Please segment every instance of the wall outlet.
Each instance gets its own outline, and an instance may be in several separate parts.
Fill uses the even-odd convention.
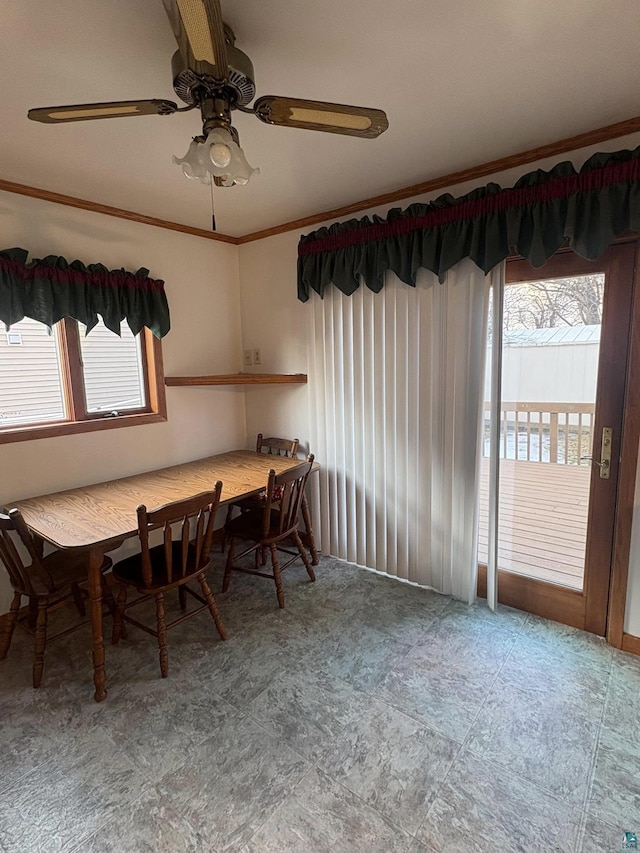
[[[243,352],[243,366],[251,366],[253,363],[253,353],[251,349],[244,349]]]
[[[260,365],[262,364],[261,353],[260,349],[256,347],[253,351],[253,364],[256,365]]]

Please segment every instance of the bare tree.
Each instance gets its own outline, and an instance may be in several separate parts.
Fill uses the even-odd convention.
[[[594,325],[601,323],[604,274],[594,274],[583,276],[559,279],[550,279],[520,283],[508,284],[505,288],[504,313],[504,328],[508,331],[519,329],[551,328],[563,326]]]

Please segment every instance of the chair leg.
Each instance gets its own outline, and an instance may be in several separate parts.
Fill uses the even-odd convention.
[[[308,502],[305,494],[303,492],[301,504],[301,511],[306,531],[309,550],[310,550],[312,559],[312,565],[317,565],[319,561],[318,553],[315,541],[315,537],[312,525]]]
[[[118,644],[123,632],[123,622],[127,596],[127,587],[123,584],[122,584],[119,591],[116,611],[114,619],[112,638],[112,644],[117,645]]]
[[[281,575],[277,553],[276,545],[271,543],[270,548],[273,572],[276,588],[278,602],[280,609],[285,607]]]
[[[229,587],[233,563],[235,555],[235,539],[232,536],[225,568],[222,589],[222,593],[227,592]]]
[[[293,535],[294,541],[302,558],[307,572],[312,582],[316,580],[314,571],[298,532],[296,530]]]
[[[117,605],[111,589],[111,587],[103,573],[102,578],[102,595],[114,623],[117,615]],[[121,627],[121,637],[127,639],[127,627],[123,620]]]
[[[83,619],[86,615],[86,610],[83,597],[80,588],[77,584],[72,584],[71,591],[77,611]]]
[[[167,631],[165,619],[164,600],[163,592],[155,595],[157,619],[157,634],[159,650],[159,658],[161,673],[163,678],[167,678],[169,669],[168,662],[167,635]]]
[[[30,629],[35,631],[37,621],[38,609],[38,601],[37,597],[33,596],[29,598],[29,608],[28,625]]]
[[[187,599],[185,585],[183,584],[178,587],[179,604],[182,611],[186,611],[187,605]]]
[[[33,687],[36,688],[40,686],[43,673],[44,659],[44,655],[46,644],[48,614],[47,607],[47,603],[45,599],[41,599],[38,603],[38,612],[36,625],[35,644],[35,652],[33,668]]]
[[[202,588],[203,595],[207,603],[209,611],[214,621],[217,630],[222,640],[226,640],[227,636],[225,627],[220,617],[216,602],[208,584],[204,573],[197,576]]]
[[[0,636],[0,660],[4,660],[8,653],[11,643],[17,619],[22,597],[19,592],[14,592],[14,596],[11,605],[10,610],[4,622],[3,632]]]
[[[226,546],[226,526],[230,521],[232,517],[233,509],[233,505],[229,505],[227,512],[227,514],[223,528],[222,537],[221,549],[221,553],[224,553]]]

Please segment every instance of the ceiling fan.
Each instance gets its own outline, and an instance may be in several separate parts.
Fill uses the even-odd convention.
[[[255,95],[254,71],[250,58],[235,46],[235,36],[231,28],[223,22],[219,0],[162,0],[179,47],[172,59],[173,86],[177,95],[187,106],[179,107],[174,102],[161,99],[120,101],[29,109],[28,119],[48,123],[53,123],[154,114],[168,115],[197,108],[202,112],[203,134],[194,138],[184,158],[173,158],[182,168],[187,177],[222,186],[245,185],[255,170],[247,162],[239,143],[237,130],[232,126],[231,113],[235,109],[252,114],[267,124],[300,128],[374,139],[388,128],[386,113],[377,109],[277,96],[262,96],[249,106]]]

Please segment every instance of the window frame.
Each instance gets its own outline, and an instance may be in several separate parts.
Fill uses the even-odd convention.
[[[65,405],[68,415],[66,419],[38,424],[20,425],[0,429],[0,444],[132,426],[163,422],[167,420],[166,400],[161,342],[146,326],[140,333],[140,337],[146,404],[144,408],[127,411],[117,415],[101,413],[87,413],[86,406],[78,321],[71,318],[64,318],[55,325],[54,330],[58,338],[60,361],[60,369]]]

